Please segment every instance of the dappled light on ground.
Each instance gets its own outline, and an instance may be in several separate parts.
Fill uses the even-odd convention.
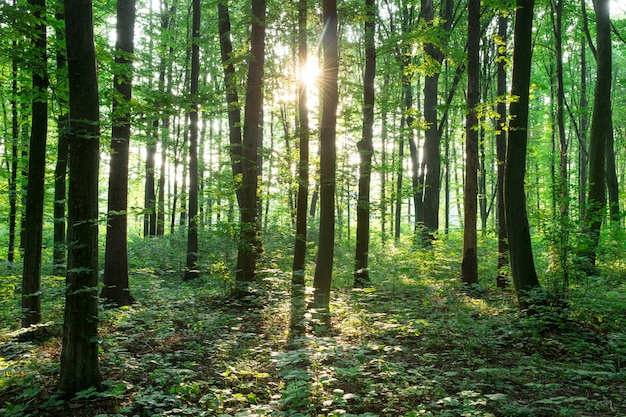
[[[131,307],[101,311],[101,363],[105,391],[86,390],[67,403],[55,395],[61,335],[59,316],[52,317],[44,338],[26,342],[10,335],[13,323],[5,319],[0,351],[0,408],[5,416],[255,416],[618,416],[626,414],[626,337],[623,332],[626,307],[623,284],[611,276],[585,284],[595,290],[574,293],[569,309],[547,309],[527,318],[518,311],[513,293],[486,286],[468,291],[452,272],[458,265],[444,260],[451,254],[442,242],[435,243],[436,255],[421,251],[391,253],[376,264],[373,288],[353,290],[344,285],[334,288],[330,309],[330,328],[322,329],[305,308],[311,295],[307,288],[292,292],[289,274],[275,255],[265,255],[277,261],[259,273],[262,278],[242,300],[229,298],[229,282],[209,272],[196,282],[182,284],[178,273],[164,259],[133,271],[132,284],[137,303]],[[62,282],[54,278],[45,282],[51,294],[62,293]],[[12,293],[4,291],[5,310],[10,308]],[[43,298],[55,312],[55,296]],[[4,277],[7,289],[18,280]]]

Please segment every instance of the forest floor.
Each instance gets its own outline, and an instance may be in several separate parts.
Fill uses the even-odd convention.
[[[132,291],[138,303],[129,308],[101,310],[101,365],[105,391],[82,391],[72,401],[62,401],[55,392],[59,369],[62,277],[45,277],[44,308],[52,311],[42,339],[22,342],[8,316],[17,308],[17,276],[0,277],[3,320],[0,343],[0,416],[15,416],[287,416],[626,416],[626,290],[622,270],[590,280],[566,309],[550,309],[528,317],[518,311],[514,294],[486,285],[477,291],[467,291],[459,284],[456,252],[442,247],[409,255],[389,250],[373,256],[374,287],[360,291],[348,289],[346,272],[339,271],[331,303],[331,327],[321,326],[304,307],[301,297],[291,297],[290,275],[273,254],[266,253],[261,279],[247,298],[235,300],[228,297],[219,262],[212,263],[211,273],[195,282],[181,284],[180,273],[144,264],[132,270]]]

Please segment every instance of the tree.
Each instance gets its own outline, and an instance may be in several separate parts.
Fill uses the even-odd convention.
[[[231,31],[230,14],[228,0],[222,0],[217,2],[218,10],[218,26],[220,42],[220,49],[224,80],[224,85],[226,100],[228,118],[229,136],[229,143],[228,147],[237,200],[241,200],[239,184],[241,180],[241,160],[242,150],[241,111],[237,86],[236,70],[234,65],[233,48],[231,36]]]
[[[64,30],[60,27],[56,27],[55,33],[59,43],[56,54],[57,88],[57,95],[59,103],[57,155],[54,176],[54,242],[53,263],[54,273],[58,275],[64,275],[67,263],[66,256],[66,224],[67,168],[69,151],[68,144],[68,133],[69,119],[67,98],[67,68]],[[62,0],[57,0],[55,16],[57,20],[63,21],[64,17]]]
[[[233,49],[230,37],[230,17],[227,0],[220,0],[218,4],[218,19],[221,55],[223,66],[228,111],[231,165],[236,187],[237,198],[240,212],[240,227],[238,241],[238,252],[236,276],[237,292],[246,292],[247,283],[255,279],[256,271],[256,262],[259,238],[257,229],[258,139],[261,121],[263,95],[262,94],[265,53],[265,0],[256,0],[252,2],[252,11],[253,19],[250,40],[250,62],[249,60],[243,135],[241,129],[241,115],[238,101],[236,73],[231,54]]]
[[[589,142],[589,176],[588,205],[586,222],[590,239],[589,247],[584,251],[584,255],[592,266],[595,265],[601,225],[606,204],[605,185],[605,149],[608,139],[608,135],[612,135],[611,106],[612,58],[610,29],[609,8],[609,0],[595,0],[596,16],[596,33],[597,53],[596,58],[597,74],[594,95],[594,102]]]
[[[199,271],[197,267],[198,253],[198,142],[198,110],[199,112],[198,98],[200,63],[200,51],[199,47],[200,33],[200,0],[193,0],[192,5],[192,58],[190,92],[192,102],[190,112],[189,139],[189,196],[187,252],[186,266],[183,279],[186,281],[199,277]]]
[[[507,275],[505,269],[508,265],[508,240],[505,221],[504,188],[504,177],[505,167],[507,138],[506,133],[506,124],[507,119],[506,115],[507,73],[506,69],[507,65],[507,33],[508,21],[506,12],[500,11],[498,19],[498,27],[497,46],[498,50],[497,67],[497,106],[496,110],[498,114],[496,133],[497,173],[497,210],[498,232],[498,261],[497,288],[505,288],[508,284]]]
[[[235,68],[233,63],[232,50],[231,30],[230,15],[228,5],[228,0],[220,0],[218,3],[218,21],[221,57],[223,67],[224,79],[224,84],[226,92],[226,102],[228,109],[229,139],[229,146],[232,170],[233,177],[236,183],[236,191],[238,202],[241,202],[241,192],[238,183],[240,179],[242,171],[241,165],[242,149],[241,114],[237,89],[237,82]]]
[[[360,287],[370,284],[368,261],[370,232],[370,189],[372,166],[373,143],[374,107],[375,93],[374,86],[376,67],[375,24],[376,15],[375,0],[365,0],[366,9],[365,32],[365,70],[363,78],[363,117],[362,138],[357,144],[360,157],[357,211],[357,222],[354,275],[354,287]]]
[[[307,228],[307,210],[309,179],[309,119],[307,103],[307,86],[303,78],[298,85],[298,90],[299,140],[299,155],[297,180],[298,186],[296,213],[296,236],[294,248],[294,253],[292,283],[296,285],[305,285],[304,277],[306,252]],[[307,12],[308,4],[307,0],[299,0],[298,5],[298,50],[299,64],[301,71],[306,68],[308,56],[307,33]]]
[[[252,0],[252,26],[250,38],[250,56],[246,87],[246,97],[242,145],[241,171],[242,175],[240,210],[240,229],[236,278],[238,284],[243,286],[256,278],[256,262],[258,246],[257,213],[258,157],[258,139],[260,127],[262,123],[261,119],[263,99],[263,84],[265,52],[265,0]]]
[[[69,139],[70,143],[68,217],[68,264],[63,332],[63,341],[60,364],[59,390],[69,397],[82,390],[93,387],[101,390],[101,378],[98,354],[98,195],[99,133],[99,101],[94,42],[92,1],[65,0],[66,32],[70,100],[70,126]]]
[[[526,204],[524,185],[528,136],[529,93],[532,55],[532,40],[534,5],[534,0],[517,0],[516,7],[514,30],[513,70],[511,92],[515,99],[510,103],[509,112],[510,117],[505,170],[504,187],[505,219],[509,243],[511,269],[513,280],[521,310],[530,306],[529,292],[539,286],[532,250]]]
[[[32,75],[33,79],[31,129],[27,192],[26,200],[25,227],[23,231],[24,261],[22,287],[22,326],[27,327],[41,322],[40,290],[42,254],[45,177],[46,143],[48,124],[48,89],[46,18],[46,5],[45,0],[28,0],[34,16],[32,32],[33,58]]]
[[[587,146],[588,124],[589,123],[588,116],[587,78],[586,39],[582,38],[580,42],[581,46],[580,51],[580,93],[579,102],[580,114],[578,118],[578,123],[579,127],[578,134],[578,192],[579,218],[585,220],[587,202],[586,198],[587,182],[587,176],[588,154]],[[586,10],[585,0],[581,0],[583,10]],[[586,18],[584,21],[586,27]]]
[[[129,153],[131,129],[131,115],[130,102],[132,94],[132,65],[134,46],[135,0],[117,0],[117,37],[115,51],[116,72],[114,75],[113,118],[108,197],[108,219],[106,239],[106,243],[102,298],[114,303],[118,306],[129,305],[134,301],[129,289],[128,257],[127,242],[128,176],[129,168]]]
[[[323,15],[324,29],[322,37],[323,63],[321,78],[322,115],[320,131],[320,215],[318,252],[313,285],[314,289],[314,306],[325,309],[329,307],[334,250],[335,225],[334,221],[336,154],[336,129],[338,98],[338,37],[337,4],[336,0],[323,0]]]
[[[424,47],[426,59],[430,61],[432,68],[424,79],[424,97],[423,108],[424,120],[427,125],[425,132],[424,149],[424,158],[426,173],[424,184],[424,195],[423,199],[424,209],[424,231],[430,239],[439,227],[439,208],[441,159],[440,152],[441,130],[437,126],[438,85],[440,69],[444,56],[437,42],[427,42]],[[441,18],[443,22],[443,30],[448,32],[452,26],[453,8],[453,0],[442,1]],[[433,4],[432,0],[422,0],[422,16],[429,24],[433,24],[434,19]]]
[[[9,216],[9,238],[7,258],[8,262],[13,264],[15,260],[15,248],[17,220],[17,199],[18,201],[17,182],[18,165],[19,160],[18,155],[20,137],[18,114],[18,56],[17,58],[18,45],[17,41],[13,39],[12,44],[13,52],[11,58],[11,134],[12,138],[11,145],[11,159],[10,168],[9,191],[9,203],[10,207]]]
[[[466,99],[467,107],[465,132],[466,136],[465,146],[466,156],[466,163],[464,199],[464,231],[462,269],[462,281],[466,284],[474,284],[478,282],[477,256],[477,232],[476,228],[477,218],[478,152],[478,124],[477,107],[479,103],[480,49],[480,0],[468,0],[468,8],[467,49],[468,53],[467,66],[467,95]]]

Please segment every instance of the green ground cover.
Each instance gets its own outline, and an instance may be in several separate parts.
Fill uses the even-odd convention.
[[[231,284],[229,257],[224,250],[203,256],[205,274],[197,282],[181,283],[179,244],[174,238],[131,242],[132,290],[138,304],[118,310],[101,309],[101,364],[106,391],[83,391],[70,401],[62,401],[55,393],[59,364],[63,278],[44,276],[44,328],[37,339],[28,341],[17,331],[20,275],[5,265],[0,281],[1,322],[0,353],[0,415],[7,416],[351,416],[626,416],[626,296],[623,264],[614,256],[598,276],[572,279],[570,295],[565,306],[549,307],[528,318],[517,310],[514,293],[493,288],[495,256],[489,249],[481,252],[481,287],[467,291],[459,282],[458,236],[438,241],[432,250],[412,250],[408,245],[378,247],[370,256],[375,287],[357,291],[349,289],[351,256],[348,245],[338,249],[330,328],[321,326],[290,293],[290,251],[284,251],[286,240],[266,247],[260,281],[246,299],[234,300],[227,295]],[[234,250],[225,237],[215,237],[204,246]],[[483,248],[494,243],[483,241]]]

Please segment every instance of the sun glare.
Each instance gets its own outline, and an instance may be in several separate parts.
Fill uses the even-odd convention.
[[[317,83],[320,72],[320,69],[317,61],[309,58],[306,63],[306,65],[300,68],[300,74],[299,81],[307,86],[307,88],[310,92],[313,89],[317,88]]]

